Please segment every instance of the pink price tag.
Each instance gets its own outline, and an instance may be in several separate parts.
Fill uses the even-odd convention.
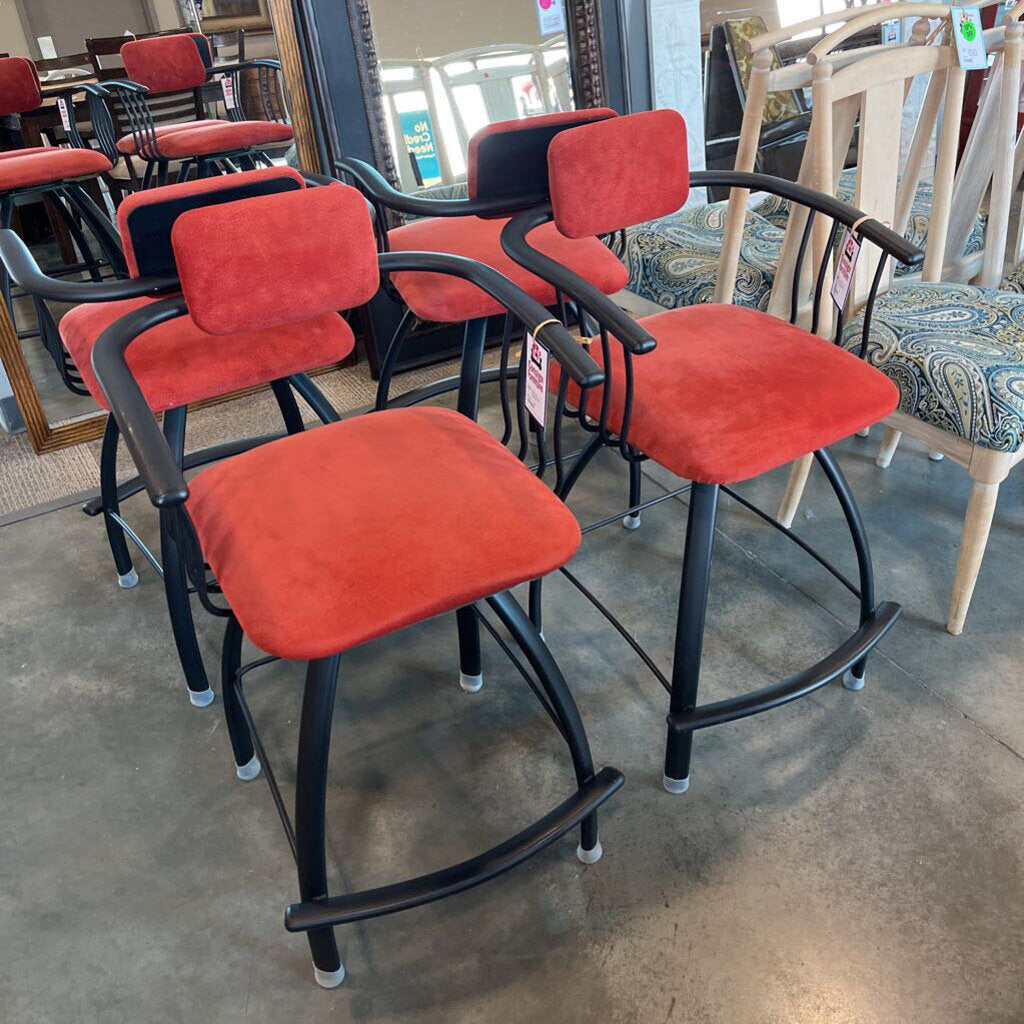
[[[236,108],[236,100],[233,79],[226,77],[221,80],[222,91],[226,108],[230,110]]]
[[[527,359],[524,401],[525,407],[540,427],[544,427],[546,420],[548,388],[548,369],[549,355],[548,350],[535,339],[532,334],[526,333],[523,357]]]
[[[833,300],[839,309],[843,309],[846,303],[852,283],[857,260],[861,247],[860,241],[855,238],[848,227],[844,233],[838,261],[830,293]]]

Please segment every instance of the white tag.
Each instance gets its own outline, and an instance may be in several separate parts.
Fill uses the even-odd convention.
[[[985,70],[988,65],[979,10],[975,7],[954,8],[951,12],[958,58],[960,67],[965,70]]]
[[[70,115],[67,102],[64,97],[58,97],[57,103],[60,114],[63,127],[66,132],[70,132],[72,127]]]
[[[527,410],[541,427],[545,427],[548,391],[548,365],[549,355],[548,350],[535,339],[532,334],[527,333],[524,348],[524,356],[527,360],[524,403]]]
[[[235,109],[236,103],[233,80],[229,77],[225,77],[221,79],[222,91],[226,108],[229,109]]]
[[[853,235],[848,227],[844,233],[838,261],[830,293],[833,300],[839,309],[843,309],[850,291],[857,259],[861,248],[861,243]]]

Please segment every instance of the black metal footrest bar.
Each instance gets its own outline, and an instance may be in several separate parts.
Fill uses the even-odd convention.
[[[625,777],[616,769],[606,766],[567,799],[534,824],[498,846],[473,858],[443,870],[395,884],[361,892],[329,897],[287,907],[285,918],[285,928],[294,933],[320,927],[334,926],[393,913],[418,906],[461,892],[498,876],[554,842],[581,822],[622,786]]]
[[[667,718],[670,728],[677,732],[686,732],[708,727],[750,716],[785,704],[811,693],[837,678],[868,654],[893,625],[902,612],[902,607],[892,602],[883,602],[877,606],[872,614],[850,638],[833,652],[810,667],[777,683],[740,696],[697,707],[687,711],[671,714]]]
[[[458,390],[461,376],[451,376],[395,396],[388,399],[388,407],[404,407],[417,404],[440,395]],[[491,383],[499,380],[501,376],[501,367],[485,370],[481,373],[480,378],[481,383]],[[508,367],[506,374],[507,379],[515,379],[519,371],[518,364]]]

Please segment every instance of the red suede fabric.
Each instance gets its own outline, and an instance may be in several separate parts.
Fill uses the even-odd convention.
[[[305,188],[304,179],[299,172],[289,167],[274,167],[195,180],[136,192],[126,197],[118,208],[117,214],[118,226],[127,265],[132,277],[138,277],[138,266],[129,227],[129,220],[133,212],[143,206],[175,200],[183,197],[239,187],[263,181],[286,177],[295,180],[301,188]]]
[[[201,126],[188,125],[186,131],[173,132],[158,142],[161,155],[170,159],[184,159],[265,146],[289,141],[293,138],[292,127],[281,123],[264,121],[244,121],[240,122],[226,122]]]
[[[92,150],[68,149],[53,147],[13,156],[0,162],[0,192],[31,186],[48,184],[100,174],[112,169],[112,164],[103,154]]]
[[[194,38],[187,33],[125,42],[120,51],[127,78],[145,86],[155,95],[198,88],[207,80],[207,71]]]
[[[0,152],[0,161],[16,157],[39,153],[49,152],[57,147],[47,146],[35,147],[5,151]]]
[[[682,117],[673,110],[659,110],[610,119],[561,132],[548,149],[549,182],[555,223],[564,234],[572,238],[603,234],[673,213],[683,206],[688,196],[688,170],[686,129]]]
[[[229,122],[219,119],[206,119],[202,120],[156,126],[155,133],[158,143],[167,136],[182,131],[202,127],[227,124]],[[134,135],[126,135],[117,141],[117,149],[127,155],[134,155],[138,152]]]
[[[671,310],[639,321],[658,340],[655,350],[633,358],[634,396],[628,442],[663,466],[688,480],[707,483],[732,483],[752,478],[846,437],[884,418],[896,408],[899,391],[882,373],[833,344],[767,314],[740,307],[709,304]],[[613,431],[621,429],[624,382],[622,346],[612,338],[612,392],[609,417]],[[601,405],[601,387],[589,392],[586,411],[596,416]],[[599,338],[589,349],[596,361],[604,363]],[[578,392],[570,386],[570,402],[578,402]],[[557,374],[552,374],[552,389],[557,385]]]
[[[510,120],[489,124],[475,133],[469,140],[467,158],[467,185],[469,198],[474,198],[477,193],[477,176],[478,162],[481,145],[486,145],[486,140],[496,135],[547,126],[578,125],[617,116],[616,112],[609,108],[588,108],[588,109],[569,111]]]
[[[151,329],[130,344],[126,360],[152,409],[158,412],[334,363],[351,354],[355,339],[346,322],[337,314],[327,314],[285,327],[220,336],[205,334],[187,315]],[[91,356],[94,345],[104,329],[128,313],[158,299],[141,298],[101,304],[83,304],[69,311],[60,321],[60,334],[91,395],[106,409],[110,407],[94,375]]]
[[[376,243],[366,202],[356,189],[340,184],[244,200],[186,212],[173,224],[172,241],[183,293],[195,323],[213,335],[293,323],[317,314],[352,308],[372,299],[379,286]]]
[[[416,221],[388,233],[391,251],[419,251],[451,253],[479,261],[500,272],[544,305],[551,306],[556,301],[553,287],[512,261],[501,249],[500,234],[507,221],[466,217],[443,217]],[[421,319],[444,323],[455,323],[504,312],[504,307],[474,285],[458,278],[432,273],[404,271],[391,275],[395,286],[410,309]],[[571,240],[560,234],[549,222],[530,233],[530,242],[539,250],[583,277],[605,293],[610,294],[624,287],[628,280],[628,272],[619,259],[595,238]]]
[[[208,468],[191,481],[188,506],[205,554],[244,632],[259,648],[283,658],[303,660],[327,656],[546,574],[569,561],[579,546],[580,532],[574,516],[516,457],[469,419],[449,410],[423,407],[391,410],[355,418],[262,446]]]
[[[23,113],[35,110],[40,106],[42,101],[38,76],[34,63],[26,57],[0,58],[0,116]]]

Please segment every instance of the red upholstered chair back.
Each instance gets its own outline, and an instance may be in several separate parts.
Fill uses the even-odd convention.
[[[23,113],[37,109],[42,101],[38,76],[35,66],[30,59],[22,57],[0,58],[0,116]]]
[[[190,34],[176,34],[128,41],[122,46],[120,52],[125,68],[125,74],[129,79],[145,86],[154,94],[161,94],[196,89],[207,80],[207,66],[199,46],[205,44],[207,55],[209,51],[207,39]],[[202,44],[196,41],[201,38]]]
[[[207,333],[219,335],[276,327],[364,304],[375,294],[379,286],[376,242],[368,207],[361,193],[349,186],[335,184],[192,210],[179,217],[172,230],[172,241],[184,297],[193,321]]]
[[[616,117],[615,111],[607,108],[593,108],[498,122],[484,127],[470,139],[468,150],[468,194],[471,199],[509,198],[511,210],[547,199],[548,175],[547,152],[552,140],[560,133],[580,125]]]
[[[304,189],[305,183],[301,175],[290,167],[275,167],[197,180],[134,193],[126,198],[118,209],[118,224],[129,272],[133,277],[152,276],[175,273],[175,261],[171,243],[171,231],[178,217],[187,211],[202,207],[234,202],[238,200]],[[220,241],[212,238],[211,247],[220,250]]]
[[[676,212],[686,201],[689,189],[686,133],[684,119],[675,111],[659,110],[612,119],[571,129],[553,138],[548,153],[549,183],[555,224],[561,233],[572,239],[604,234]]]

